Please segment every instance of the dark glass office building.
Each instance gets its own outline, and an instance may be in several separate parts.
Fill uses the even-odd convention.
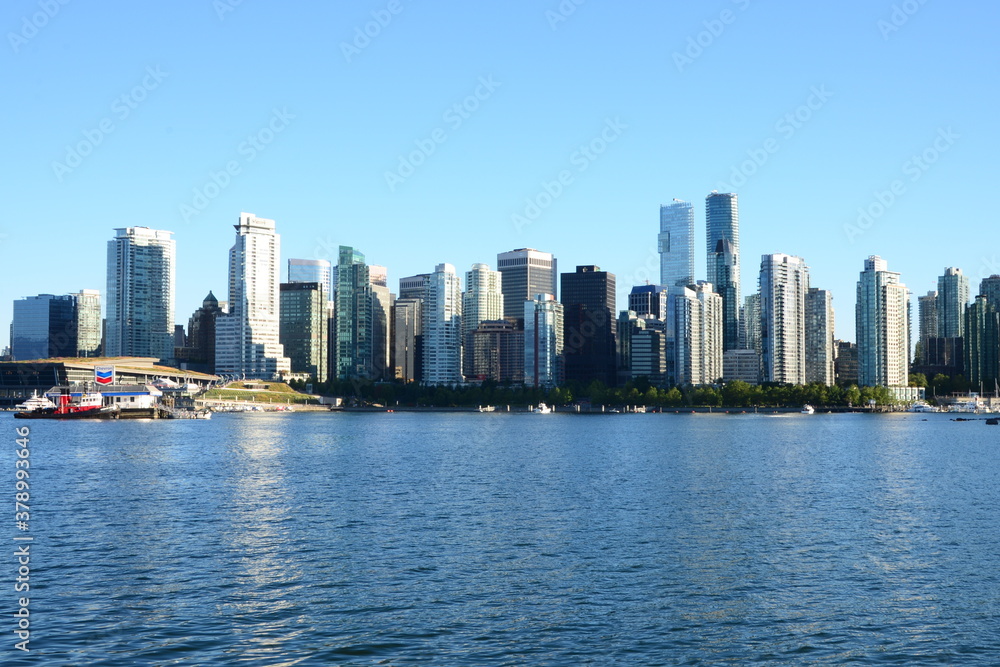
[[[616,385],[616,283],[614,274],[600,270],[598,266],[576,266],[576,273],[562,273],[561,278],[561,291],[564,310],[564,338],[565,378],[567,382],[576,381],[584,383],[599,380],[609,386]]]
[[[723,298],[723,350],[739,349],[739,310],[741,305],[740,286],[740,255],[738,199],[736,194],[713,192],[706,197],[706,216],[708,281],[713,284],[715,292]]]
[[[19,361],[65,357],[74,357],[77,353],[77,319],[76,298],[72,295],[57,296],[48,294],[43,294],[14,301],[14,310],[11,331],[12,340],[11,344],[13,360]]]

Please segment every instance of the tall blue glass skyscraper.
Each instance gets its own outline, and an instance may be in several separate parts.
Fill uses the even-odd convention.
[[[739,311],[741,303],[738,201],[736,194],[713,192],[706,197],[707,253],[708,280],[713,284],[716,291],[723,298],[723,350],[737,349],[739,345]]]
[[[675,199],[673,203],[660,206],[660,231],[658,237],[658,249],[660,256],[660,284],[668,287],[675,286],[685,286],[694,284],[694,213],[691,203]]]

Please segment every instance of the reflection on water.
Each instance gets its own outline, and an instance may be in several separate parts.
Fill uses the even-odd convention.
[[[997,652],[1000,581],[993,542],[1000,509],[995,473],[1000,455],[990,429],[910,416],[820,415],[449,415],[399,414],[222,415],[208,422],[39,424],[33,431],[33,529],[39,537],[32,629],[41,637],[35,661],[54,664],[348,665],[353,664],[583,664],[872,662],[989,664]],[[9,465],[11,453],[0,449],[0,465]]]

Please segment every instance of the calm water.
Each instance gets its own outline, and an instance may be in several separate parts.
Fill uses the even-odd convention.
[[[0,451],[0,495],[12,501],[14,424],[32,427],[32,654],[13,651],[12,616],[0,621],[0,663],[7,665],[541,665],[815,663],[1000,664],[1000,477],[1000,428],[951,421],[944,415],[871,416],[395,414],[216,415],[211,421],[57,423],[0,421],[8,443]],[[14,558],[0,562],[0,605],[14,610]],[[9,514],[5,552],[13,552],[13,515]]]

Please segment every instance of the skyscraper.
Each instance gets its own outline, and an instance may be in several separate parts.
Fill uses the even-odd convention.
[[[806,336],[805,343],[805,383],[821,383],[832,387],[835,382],[835,361],[836,351],[834,341],[834,312],[832,304],[832,295],[828,290],[809,288],[806,298],[805,309]]]
[[[115,228],[116,235],[108,244],[107,265],[106,356],[136,356],[170,359],[174,354],[174,331],[175,243],[171,232],[141,227]]]
[[[576,266],[575,273],[561,273],[561,287],[564,329],[563,334],[564,374],[565,380],[586,383],[597,380],[608,386],[614,386],[617,380],[616,367],[616,276],[593,265]]]
[[[658,319],[666,318],[667,286],[661,285],[648,285],[634,285],[629,295],[628,310],[635,312],[637,316],[650,315]]]
[[[480,323],[479,327],[470,333],[466,339],[466,347],[471,349],[471,365],[465,376],[478,380],[490,380],[500,383],[520,383],[524,381],[524,331],[515,328],[514,324],[508,320],[487,320]]]
[[[856,326],[858,357],[858,383],[863,386],[904,387],[908,385],[909,336],[909,308],[908,293],[897,272],[888,271],[886,261],[877,256],[871,256],[866,260],[857,285]]]
[[[395,367],[394,377],[405,382],[418,381],[422,378],[422,312],[423,298],[399,298],[394,302],[393,337],[394,348],[393,355]]]
[[[474,378],[473,367],[473,345],[470,337],[482,322],[501,320],[504,316],[504,301],[501,285],[501,275],[499,271],[490,270],[489,265],[476,262],[466,274],[466,289],[463,295],[463,375]]]
[[[761,350],[761,301],[759,292],[755,292],[745,298],[740,320],[741,330],[741,345],[743,349],[756,350],[759,354]]]
[[[761,328],[761,345],[763,378],[765,382],[804,384],[806,380],[806,357],[805,353],[806,333],[805,302],[809,286],[809,274],[807,266],[802,258],[783,254],[762,255],[760,276]]]
[[[990,303],[986,295],[979,295],[967,309],[966,315],[965,332],[965,368],[970,382],[976,387],[988,391],[994,390],[1000,377],[1000,309]]]
[[[500,273],[505,317],[521,319],[524,312],[524,301],[532,299],[538,294],[556,294],[557,286],[557,260],[551,253],[543,252],[528,248],[524,248],[497,254],[497,268]]]
[[[340,246],[337,271],[338,281],[335,308],[335,318],[333,348],[331,355],[331,372],[337,379],[376,379],[376,371],[374,364],[374,306],[371,278],[364,254],[352,247]]]
[[[462,296],[460,279],[453,264],[443,263],[436,266],[435,271],[431,276],[422,313],[423,347],[423,383],[429,385],[448,385],[460,383],[462,378]]]
[[[668,289],[667,316],[665,322],[667,383],[671,385],[697,385],[703,383],[702,327],[703,323],[702,303],[694,289],[687,287],[676,285]]]
[[[291,373],[306,373],[320,383],[326,382],[328,369],[328,300],[325,284],[320,282],[289,282],[280,284],[280,340],[290,361]]]
[[[329,301],[333,301],[335,297],[335,272],[329,260],[315,260],[290,258],[288,262],[288,279],[289,283],[304,282],[314,282],[321,283]]]
[[[76,306],[76,330],[77,348],[75,356],[80,357],[95,357],[100,355],[103,333],[103,326],[101,308],[101,298],[99,290],[89,290],[85,289],[73,295]]]
[[[919,338],[919,363],[928,364],[928,352],[930,339],[938,337],[938,312],[937,307],[938,291],[929,291],[926,295],[918,297]]]
[[[387,268],[379,265],[369,265],[369,279],[371,287],[372,309],[372,350],[373,358],[372,363],[373,375],[375,379],[388,380],[394,378],[394,371],[392,363],[393,351],[393,343],[391,331],[393,310],[395,295],[390,292],[388,286]]]
[[[290,360],[285,356],[280,340],[279,296],[280,274],[280,240],[274,220],[260,218],[251,213],[240,213],[235,242],[229,253],[229,313],[216,319],[216,371],[220,373],[243,374],[251,378],[269,379],[290,371]]]
[[[215,361],[216,327],[217,319],[222,313],[218,299],[210,291],[203,301],[202,306],[193,313],[188,322],[187,346],[183,348],[177,356],[179,361],[184,363],[184,367],[202,372],[215,373]]]
[[[708,281],[712,283],[723,301],[723,345],[725,350],[735,349],[739,348],[739,313],[741,305],[739,223],[737,194],[713,192],[706,197],[706,212]]]
[[[660,255],[660,283],[668,287],[694,284],[694,213],[691,203],[675,199],[673,203],[660,206],[660,231],[658,237],[658,251]]]
[[[953,338],[963,337],[964,331],[965,310],[969,302],[969,281],[959,268],[949,267],[942,276],[938,277],[938,295],[937,302],[938,324],[938,337]]]
[[[1000,275],[995,274],[981,280],[979,294],[985,296],[988,303],[1000,310]]]
[[[71,295],[57,296],[48,293],[16,300],[13,305],[13,320],[11,326],[11,352],[15,360],[20,361],[75,356],[77,349],[77,314],[75,297]]]
[[[699,281],[692,287],[700,304],[701,326],[701,339],[700,343],[701,355],[701,375],[695,384],[712,384],[723,378],[723,333],[724,329],[723,300],[721,296],[715,292],[713,285],[706,281]]]
[[[396,376],[405,381],[421,381],[423,377],[423,307],[430,284],[431,274],[425,273],[399,279],[399,292],[395,308],[394,337],[394,353],[396,369]]]
[[[563,324],[563,307],[552,294],[537,294],[534,298],[523,301],[524,343],[524,383],[530,386],[541,387],[554,387],[562,382]]]

